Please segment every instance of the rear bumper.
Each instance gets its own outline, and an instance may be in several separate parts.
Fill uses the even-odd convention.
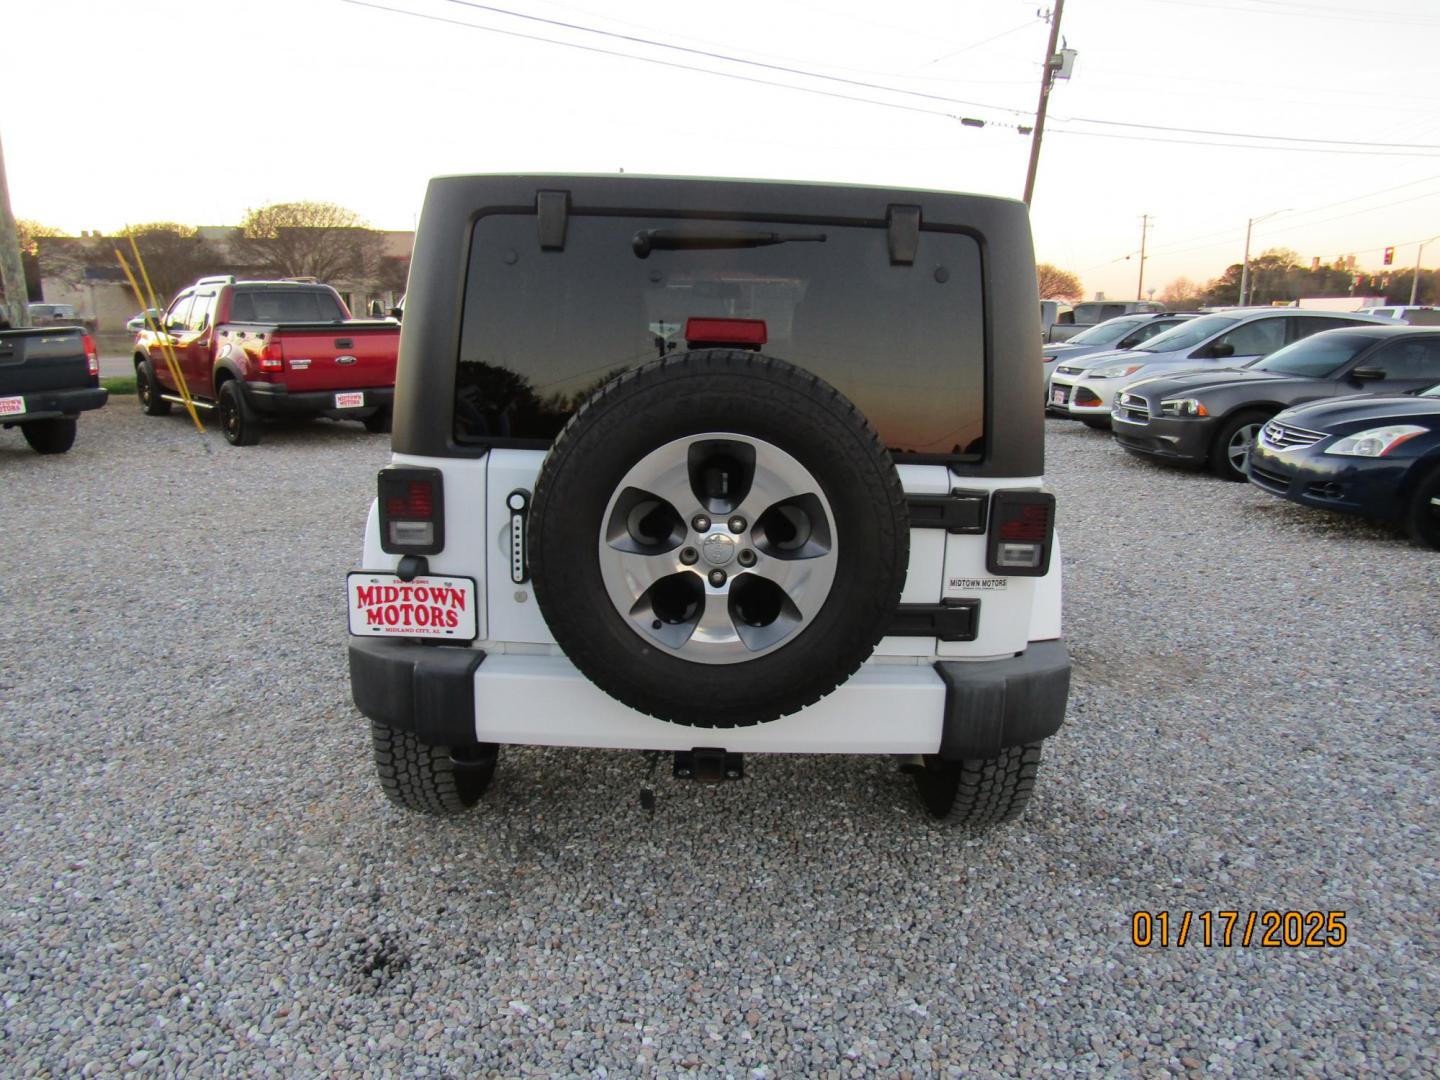
[[[76,415],[80,412],[102,407],[107,401],[108,391],[102,387],[88,387],[76,389],[50,390],[23,393],[26,409],[24,414],[3,417],[5,427],[37,420],[43,420]]]
[[[722,747],[731,752],[914,754],[989,758],[1007,747],[1044,739],[1062,726],[1068,695],[1070,664],[1064,641],[1033,642],[1021,656],[989,661],[939,661],[933,664],[868,663],[843,686],[810,707],[768,723],[732,729],[699,728],[664,722],[639,713],[602,693],[561,655],[486,654],[479,650],[356,637],[350,641],[349,658],[354,704],[368,717],[441,746],[494,743],[664,750]]]
[[[256,413],[266,416],[324,415],[361,418],[392,405],[394,394],[393,386],[342,390],[291,392],[285,384],[245,382],[243,386],[247,402]],[[356,407],[336,408],[336,393],[364,393],[364,405]]]

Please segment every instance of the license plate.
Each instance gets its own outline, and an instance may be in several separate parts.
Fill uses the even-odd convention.
[[[14,397],[0,398],[0,415],[19,415],[26,413],[25,401],[23,397]]]
[[[335,408],[347,408],[362,407],[364,404],[364,392],[346,392],[335,394]]]
[[[418,637],[469,642],[477,636],[477,588],[474,579],[463,577],[418,577],[408,582],[391,573],[359,571],[347,575],[349,633],[359,636]]]
[[[1068,397],[1068,391],[1061,389],[1053,389],[1051,399],[1052,404],[1059,405],[1066,405]]]

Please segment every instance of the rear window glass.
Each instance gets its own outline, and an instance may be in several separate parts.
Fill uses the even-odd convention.
[[[494,214],[479,220],[473,234],[456,388],[455,436],[458,443],[483,444],[502,440],[548,444],[579,405],[606,381],[633,367],[686,348],[684,327],[691,318],[762,320],[767,340],[761,351],[804,367],[830,382],[861,410],[893,453],[908,456],[980,457],[984,422],[984,351],[979,247],[969,236],[924,230],[914,266],[890,265],[886,229],[815,224],[571,215],[564,251],[541,251],[534,215]],[[722,238],[718,247],[653,247],[644,258],[637,256],[636,235],[649,230]],[[761,232],[799,238],[767,246],[737,247],[733,238]]]
[[[326,289],[257,289],[253,290],[237,290],[232,301],[231,319],[240,322],[327,322],[344,320],[344,314],[336,297]]]

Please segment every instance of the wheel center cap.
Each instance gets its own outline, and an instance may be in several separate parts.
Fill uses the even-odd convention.
[[[732,536],[721,533],[713,533],[704,537],[700,544],[700,548],[706,562],[713,566],[723,566],[727,564],[734,558],[736,551],[736,542]]]

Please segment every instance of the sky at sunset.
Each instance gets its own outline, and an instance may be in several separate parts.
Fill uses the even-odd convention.
[[[340,202],[381,228],[412,229],[429,176],[461,172],[614,172],[787,178],[949,189],[1020,197],[1030,141],[1016,128],[1032,123],[1048,29],[1033,0],[894,0],[887,4],[793,0],[463,3],[458,0],[259,0],[226,4],[173,0],[112,4],[51,0],[12,6],[5,19],[7,85],[0,124],[14,214],[75,232],[154,220],[234,225],[248,206],[302,199]],[[1435,78],[1440,5],[1425,0],[1067,0],[1060,30],[1077,55],[1073,78],[1055,84],[1032,211],[1037,258],[1079,273],[1088,295],[1135,296],[1142,215],[1150,215],[1146,291],[1183,276],[1205,281],[1241,259],[1247,218],[1257,218],[1251,252],[1283,245],[1305,260],[1355,254],[1360,267],[1379,267],[1383,247],[1396,246],[1396,265],[1413,266],[1419,242],[1440,234],[1440,87]],[[1440,266],[1440,238],[1424,259]]]

